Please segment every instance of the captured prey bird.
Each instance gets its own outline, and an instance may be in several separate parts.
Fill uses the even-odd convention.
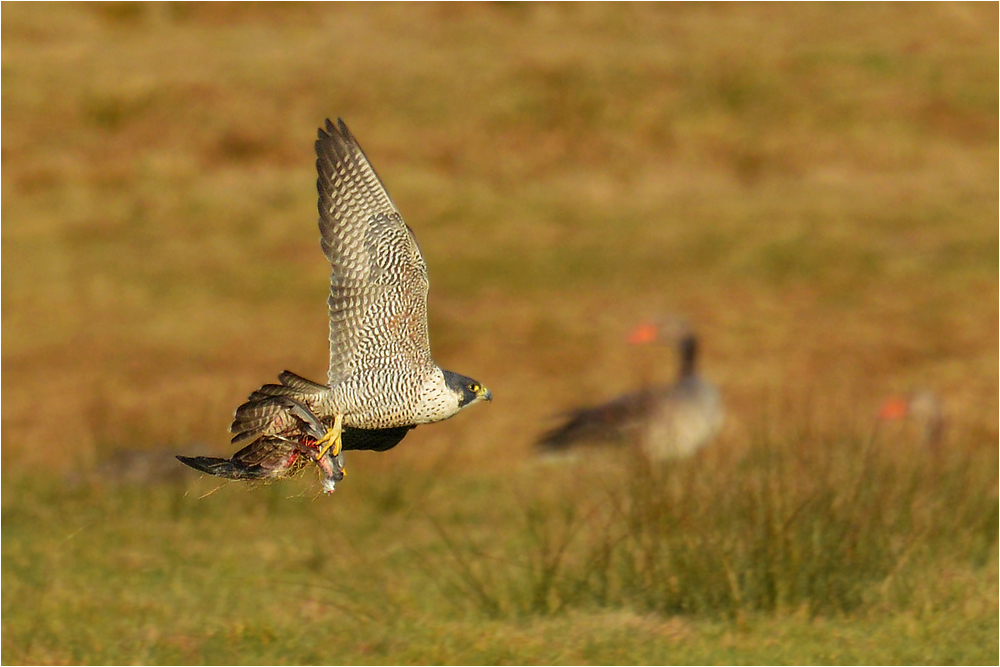
[[[679,459],[691,455],[715,437],[722,425],[723,407],[718,389],[696,373],[698,339],[683,322],[669,322],[667,328],[676,330],[666,337],[676,339],[679,350],[680,366],[678,379],[670,384],[654,386],[621,396],[601,405],[576,409],[569,412],[561,425],[543,434],[535,444],[540,452],[554,454],[568,451],[580,445],[604,442],[638,445],[651,460]],[[637,328],[628,339],[632,344],[658,341],[665,336],[660,327],[648,324]]]
[[[344,475],[342,451],[334,456],[331,448],[323,452],[317,444],[326,436],[328,428],[304,405],[289,396],[260,394],[259,389],[243,407],[251,405],[254,416],[249,422],[240,420],[238,410],[232,429],[235,433],[233,443],[241,443],[249,439],[253,440],[229,459],[214,458],[205,456],[191,457],[177,456],[179,460],[193,468],[213,475],[232,479],[255,480],[268,480],[291,476],[303,470],[311,460],[324,473],[324,488],[331,492]],[[236,430],[244,426],[252,427],[245,430]]]
[[[329,493],[343,477],[343,450],[387,450],[398,444],[413,427],[447,419],[476,402],[493,400],[490,392],[479,381],[440,368],[431,357],[427,321],[428,274],[426,264],[410,227],[406,224],[363,151],[342,120],[336,126],[327,120],[316,141],[320,245],[331,267],[329,306],[330,363],[326,385],[313,382],[286,371],[279,375],[279,384],[265,384],[237,409],[231,427],[234,444],[248,443],[230,459],[178,457],[182,462],[203,472],[232,479],[275,479],[293,475],[312,462],[323,474],[323,488]]]

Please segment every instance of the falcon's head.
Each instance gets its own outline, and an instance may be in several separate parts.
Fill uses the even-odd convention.
[[[492,394],[487,388],[477,381],[471,378],[445,370],[443,372],[446,385],[456,396],[458,400],[458,410],[462,409],[478,401],[483,400],[489,402],[492,400]]]

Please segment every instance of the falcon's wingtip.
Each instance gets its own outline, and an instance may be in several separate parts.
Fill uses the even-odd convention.
[[[342,118],[338,117],[335,125],[328,117],[324,122],[325,128],[319,128],[318,133],[318,138],[320,140],[338,135],[348,141],[353,141],[353,136]]]

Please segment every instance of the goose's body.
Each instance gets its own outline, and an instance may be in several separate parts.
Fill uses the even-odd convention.
[[[679,376],[673,384],[655,386],[622,396],[601,405],[577,409],[569,413],[563,424],[545,433],[535,444],[541,451],[551,453],[567,451],[580,445],[604,442],[639,445],[654,461],[689,457],[715,437],[722,425],[723,409],[720,393],[714,385],[701,378],[696,372],[697,340],[693,334],[687,333],[681,339],[679,345],[681,361]]]

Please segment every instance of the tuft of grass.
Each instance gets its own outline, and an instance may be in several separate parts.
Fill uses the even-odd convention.
[[[976,569],[997,555],[996,451],[981,449],[975,456],[955,455],[941,461],[941,454],[892,441],[876,433],[845,430],[827,432],[807,423],[797,430],[777,434],[761,431],[741,455],[709,453],[691,461],[655,465],[638,455],[630,456],[624,469],[601,480],[593,472],[614,462],[593,463],[572,473],[582,477],[549,498],[537,493],[516,503],[518,529],[480,542],[434,523],[450,562],[452,601],[492,618],[549,615],[575,608],[627,609],[660,614],[739,620],[754,616],[803,612],[810,618],[872,612],[881,608],[903,613],[919,611],[926,598],[926,575],[943,563]]]

